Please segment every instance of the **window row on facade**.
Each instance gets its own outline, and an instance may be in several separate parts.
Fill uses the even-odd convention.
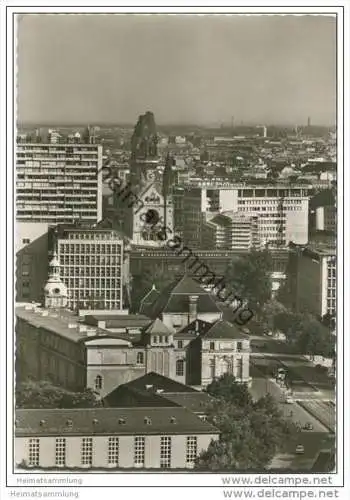
[[[98,453],[104,453],[105,457],[104,462],[106,466],[123,466],[120,454],[120,438],[115,436],[109,436],[105,440],[103,449],[99,447]],[[94,455],[94,437],[82,437],[80,440],[80,461],[74,466],[92,467]],[[160,468],[171,468],[172,452],[172,436],[160,436],[159,451],[159,458]],[[133,466],[139,468],[145,467],[146,440],[144,436],[135,436],[133,439]],[[36,467],[40,466],[41,443],[41,438],[30,438],[28,442],[28,453],[27,464],[32,467]],[[61,437],[55,438],[55,460],[53,465],[63,467],[67,465],[67,438]],[[197,456],[198,450],[197,436],[187,436],[184,461],[187,465],[192,466]]]
[[[94,253],[112,255],[112,256],[119,255],[121,251],[121,245],[114,244],[98,243],[65,243],[61,243],[59,246],[60,253],[68,254],[72,254],[74,255],[79,254]]]

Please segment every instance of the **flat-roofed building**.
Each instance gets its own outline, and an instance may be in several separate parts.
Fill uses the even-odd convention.
[[[49,409],[17,410],[15,424],[15,465],[24,468],[42,469],[51,468],[67,469],[72,468],[155,469],[192,469],[197,456],[208,447],[211,441],[219,438],[218,428],[202,420],[193,413],[182,407],[149,408],[111,408],[77,409]]]
[[[209,216],[228,211],[239,212],[259,216],[258,235],[262,244],[267,244],[271,247],[286,247],[290,241],[299,244],[306,244],[308,239],[308,210],[310,186],[306,184],[294,185],[285,182],[273,183],[266,182],[256,183],[250,182],[233,184],[228,182],[218,183],[212,182],[203,182],[200,186],[190,184],[174,190],[174,212],[175,230],[182,235],[184,242],[194,248],[204,248],[202,230],[203,224]]]
[[[23,222],[37,222],[54,224],[65,223],[71,223],[77,220],[94,223],[102,219],[102,146],[97,144],[77,143],[49,143],[23,142],[19,139],[16,146],[16,220]]]
[[[336,300],[337,296],[336,281],[337,277],[336,270],[336,248],[335,241],[327,243],[315,242],[303,247],[291,246],[291,274],[292,294],[294,301],[294,305],[297,310],[307,310],[321,317],[328,315],[332,317],[336,316]]]
[[[260,248],[258,233],[258,216],[254,215],[237,212],[222,212],[207,220],[203,228],[203,247],[207,249],[248,251],[254,248]]]
[[[109,229],[88,228],[64,229],[55,232],[57,253],[60,266],[60,275],[68,291],[68,307],[73,310],[78,309],[106,309],[123,310],[124,260],[124,241],[122,236],[116,231]]]

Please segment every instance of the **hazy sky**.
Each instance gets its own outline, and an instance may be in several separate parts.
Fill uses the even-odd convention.
[[[157,123],[181,123],[216,124],[220,122],[231,122],[231,116],[235,116],[235,123],[246,122],[305,124],[309,115],[313,124],[333,124],[335,119],[336,65],[336,18],[320,16],[253,16],[79,15],[22,15],[18,25],[18,121],[78,123],[117,122],[135,123],[139,114],[149,110],[154,112]]]

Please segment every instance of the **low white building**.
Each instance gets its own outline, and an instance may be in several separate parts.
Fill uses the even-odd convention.
[[[193,468],[195,460],[202,450],[206,450],[212,440],[219,439],[219,430],[182,407],[165,407],[163,408],[117,408],[73,409],[49,409],[17,410],[15,425],[15,467],[40,469],[57,468],[68,469],[72,468],[159,469],[176,469]]]

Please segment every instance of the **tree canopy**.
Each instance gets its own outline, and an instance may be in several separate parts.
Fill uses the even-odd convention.
[[[274,323],[279,330],[285,333],[287,342],[297,353],[311,355],[320,355],[326,357],[331,357],[334,349],[335,341],[330,328],[322,324],[314,317],[307,313],[297,313],[286,311],[276,315],[274,319]]]
[[[86,389],[82,392],[72,392],[60,387],[54,385],[47,381],[27,381],[17,385],[16,390],[16,407],[32,409],[37,408],[88,408],[100,406],[101,404],[97,398],[97,394],[90,389]]]
[[[245,255],[239,259],[232,262],[228,267],[226,275],[226,285],[237,293],[247,304],[256,315],[260,314],[264,305],[271,299],[272,289],[272,280],[271,276],[272,266],[272,258],[270,254],[267,250],[258,251],[253,249],[250,253]]]
[[[284,420],[273,398],[269,394],[254,402],[246,386],[237,383],[232,375],[225,375],[213,382],[207,387],[207,391],[215,397],[207,409],[208,420],[220,430],[220,440],[211,442],[207,450],[201,453],[196,462],[195,468],[202,470],[232,471],[237,470],[251,470],[260,471],[264,470],[278,450],[282,447],[295,428],[291,422]]]

